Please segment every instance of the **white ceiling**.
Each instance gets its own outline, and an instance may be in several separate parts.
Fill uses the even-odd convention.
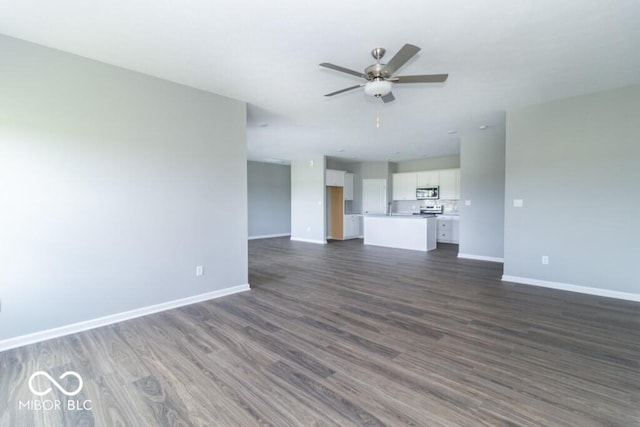
[[[480,125],[504,127],[504,112],[513,108],[640,82],[640,0],[412,0],[391,2],[376,0],[329,0],[317,1],[121,0],[98,1],[78,0],[0,0],[0,33],[246,101],[249,105],[247,135],[250,160],[291,159],[314,153],[360,160],[402,160],[458,154],[460,138],[478,131]],[[374,62],[369,52],[375,47],[386,47],[388,60],[406,42],[423,49],[396,74],[450,73],[445,84],[407,84],[394,86],[395,101],[385,105],[357,90],[326,99],[323,94],[360,83],[358,78],[319,67],[319,62],[329,62],[359,71]],[[379,113],[381,127],[374,126]]]

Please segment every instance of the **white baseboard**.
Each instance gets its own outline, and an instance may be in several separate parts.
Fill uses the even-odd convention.
[[[284,237],[291,236],[291,234],[289,233],[285,233],[281,234],[271,234],[267,235],[249,236],[248,239],[249,240],[264,239],[269,238]]]
[[[458,257],[461,258],[469,259],[486,261],[493,262],[504,263],[504,259],[499,257],[493,257],[478,255],[468,254],[462,253],[458,253]]]
[[[309,243],[320,244],[327,244],[327,241],[325,240],[305,239],[306,238],[291,237],[290,240],[292,241],[296,241]]]
[[[250,284],[244,284],[202,294],[145,307],[76,323],[16,337],[3,340],[0,340],[0,352],[19,347],[88,330],[167,310],[204,301],[214,299],[233,294],[250,290]]]
[[[517,276],[503,275],[501,280],[510,282],[543,287],[561,290],[586,294],[606,297],[632,301],[640,302],[640,294],[629,293],[598,288],[569,284],[559,282],[547,281]]]

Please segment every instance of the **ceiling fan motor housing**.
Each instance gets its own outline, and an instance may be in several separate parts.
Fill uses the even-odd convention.
[[[379,78],[385,78],[390,77],[390,73],[385,69],[386,64],[377,63],[370,66],[365,69],[365,74],[367,79],[371,80]]]

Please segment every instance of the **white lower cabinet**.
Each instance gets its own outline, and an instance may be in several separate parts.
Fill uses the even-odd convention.
[[[444,243],[452,243],[459,244],[459,219],[456,217],[439,217],[437,220],[437,241]]]
[[[361,236],[361,223],[362,215],[344,215],[344,239],[357,238]]]

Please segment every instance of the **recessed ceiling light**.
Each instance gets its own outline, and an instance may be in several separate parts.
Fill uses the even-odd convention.
[[[488,127],[488,125],[482,125],[478,127],[480,128],[478,129],[482,130],[486,130]]]
[[[456,134],[457,132],[457,130],[450,130],[446,133],[451,134]]]

